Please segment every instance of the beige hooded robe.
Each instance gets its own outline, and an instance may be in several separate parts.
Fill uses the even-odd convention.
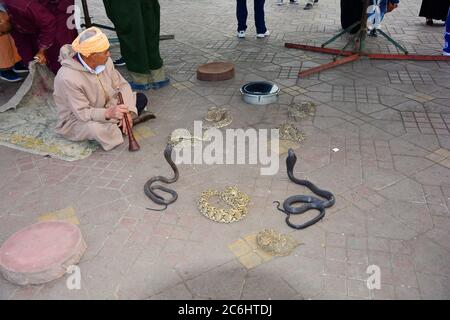
[[[61,48],[60,55],[61,67],[56,76],[54,83],[54,99],[57,106],[57,113],[58,121],[55,131],[69,140],[75,141],[90,140],[97,140],[105,150],[110,150],[124,142],[121,130],[117,125],[118,120],[105,120],[105,109],[118,104],[115,95],[117,88],[122,93],[125,104],[132,113],[134,113],[133,117],[137,115],[136,102],[136,97],[128,83],[115,68],[110,57],[106,64],[106,69],[98,75],[89,72],[79,61],[74,58],[75,54],[70,45],[66,45]]]

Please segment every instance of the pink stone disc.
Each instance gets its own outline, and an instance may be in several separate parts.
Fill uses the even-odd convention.
[[[64,275],[68,266],[78,263],[86,248],[80,229],[75,225],[66,222],[58,221],[50,221],[48,222],[40,222],[24,228],[20,230],[7,239],[0,248],[0,271],[7,280],[19,285],[40,284],[56,279]]]

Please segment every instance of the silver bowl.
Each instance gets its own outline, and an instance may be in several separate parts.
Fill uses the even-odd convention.
[[[257,105],[264,105],[276,102],[280,90],[277,85],[269,82],[263,81],[258,81],[256,82],[251,82],[246,84],[240,89],[243,99],[246,103]]]

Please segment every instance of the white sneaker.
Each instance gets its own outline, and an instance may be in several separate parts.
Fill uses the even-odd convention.
[[[282,6],[283,4],[283,0],[277,0],[276,4],[279,6]]]
[[[238,31],[237,33],[237,37],[240,38],[245,38],[245,31]]]
[[[257,38],[264,38],[270,35],[270,31],[269,33],[268,29],[265,33],[261,33],[256,35]]]

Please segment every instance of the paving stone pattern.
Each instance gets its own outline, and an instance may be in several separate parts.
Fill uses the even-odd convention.
[[[246,39],[236,39],[235,2],[218,0],[161,0],[162,14],[161,34],[175,34],[175,40],[161,41],[161,53],[172,82],[169,87],[146,93],[157,118],[136,128],[142,150],[130,154],[125,144],[109,152],[99,150],[85,160],[65,162],[0,147],[0,243],[22,227],[43,219],[63,219],[77,222],[89,247],[80,263],[82,286],[80,290],[67,290],[64,278],[40,286],[16,287],[0,277],[0,299],[450,299],[450,63],[370,60],[365,59],[298,80],[297,72],[332,61],[329,55],[284,48],[285,42],[319,45],[340,30],[338,0],[321,0],[318,7],[305,12],[301,6],[276,6],[275,1],[266,1],[266,21],[271,34],[267,39],[256,39],[252,12],[250,12]],[[286,226],[283,215],[276,211],[272,202],[294,194],[310,194],[307,190],[290,182],[285,173],[284,152],[280,155],[280,170],[273,176],[260,176],[258,165],[180,165],[180,179],[174,186],[180,198],[163,213],[145,210],[153,205],[143,192],[143,183],[153,175],[170,175],[170,169],[163,159],[163,151],[168,134],[176,128],[193,128],[193,120],[199,120],[210,107],[227,105],[234,118],[231,128],[273,128],[288,119],[288,105],[303,101],[314,102],[317,107],[315,116],[295,123],[307,138],[296,149],[299,159],[294,173],[334,193],[338,200],[320,223],[301,231],[294,231]],[[410,0],[386,17],[382,27],[412,53],[440,55],[443,43],[443,26],[428,27],[418,15],[420,0]],[[226,225],[208,220],[197,211],[196,200],[205,188],[221,189],[227,184],[236,184],[251,197],[249,213],[241,222]],[[290,256],[269,258],[257,254],[246,239],[266,227],[289,234],[301,243]],[[241,100],[239,89],[245,82],[269,79],[282,89],[277,103],[266,106],[250,106]],[[217,83],[199,82],[195,76],[197,65],[211,61],[232,61],[236,67],[235,79]],[[368,38],[366,46],[369,52],[398,53],[397,49],[382,38]],[[368,265],[379,265],[381,272],[381,290],[369,290],[366,285]],[[108,23],[101,0],[89,1],[94,22]],[[12,96],[19,85],[0,82],[0,104]],[[339,49],[346,43],[348,36],[344,36],[331,45]],[[113,58],[120,56],[118,44],[113,44]],[[119,68],[127,78],[126,68]],[[307,217],[296,217],[297,222]]]

